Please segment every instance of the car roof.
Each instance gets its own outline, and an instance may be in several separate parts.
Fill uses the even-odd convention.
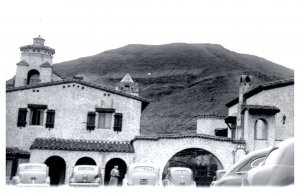
[[[47,165],[42,163],[21,163],[18,165],[23,167],[26,166],[38,166],[47,167]]]

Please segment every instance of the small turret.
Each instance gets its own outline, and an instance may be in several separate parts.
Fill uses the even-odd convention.
[[[17,63],[17,71],[14,83],[15,87],[34,84],[39,83],[49,82],[53,79],[51,78],[52,74],[52,62],[53,56],[55,53],[55,49],[51,48],[44,45],[45,40],[39,36],[33,39],[33,44],[20,47],[21,54],[21,58],[19,63]]]
[[[137,96],[138,96],[139,90],[138,84],[135,82],[133,80],[130,75],[130,74],[127,73],[123,78],[116,86],[116,90],[117,90],[127,93]]]

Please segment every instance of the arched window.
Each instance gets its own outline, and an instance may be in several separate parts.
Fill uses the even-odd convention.
[[[27,77],[27,83],[26,81],[27,85],[29,85],[39,83],[40,83],[40,75],[38,71],[34,69],[33,69],[29,71]]]
[[[264,119],[259,119],[255,121],[254,129],[255,131],[254,139],[261,140],[266,140],[268,136],[268,124],[266,120]]]

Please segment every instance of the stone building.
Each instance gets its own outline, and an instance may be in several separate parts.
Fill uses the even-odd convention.
[[[44,38],[34,38],[33,44],[21,47],[21,62],[17,64],[17,71],[14,81],[14,86],[6,89],[6,127],[7,177],[11,178],[16,172],[17,165],[22,162],[33,162],[46,163],[49,167],[52,184],[59,184],[67,182],[74,165],[86,163],[96,164],[108,170],[112,168],[115,164],[119,164],[121,175],[125,173],[127,165],[134,161],[134,151],[131,141],[140,131],[140,121],[141,113],[150,102],[146,99],[138,96],[137,86],[128,74],[122,79],[121,84],[128,82],[135,85],[133,91],[122,89],[115,90],[86,82],[79,76],[69,79],[63,78],[57,73],[52,71],[52,58],[55,50],[44,45]],[[55,169],[59,171],[52,172]]]
[[[239,97],[227,104],[228,110],[228,117],[217,114],[202,114],[197,117],[197,129],[192,133],[149,135],[140,135],[140,121],[142,112],[150,102],[146,99],[139,96],[138,84],[134,82],[130,75],[126,74],[114,89],[86,82],[82,76],[77,75],[72,78],[67,78],[53,70],[52,61],[55,50],[44,45],[44,39],[38,36],[31,45],[21,47],[21,60],[17,65],[17,71],[12,86],[7,87],[6,92],[6,174],[8,182],[14,176],[19,163],[28,162],[44,163],[48,165],[51,184],[56,185],[68,183],[73,167],[82,164],[90,164],[99,166],[106,184],[110,178],[109,174],[114,165],[119,166],[121,176],[120,183],[126,172],[129,164],[145,160],[149,160],[155,165],[159,166],[162,179],[168,167],[173,166],[184,166],[192,168],[198,186],[208,186],[213,178],[217,169],[225,169],[229,167],[241,156],[250,151],[267,146],[273,145],[277,142],[293,135],[294,106],[293,101],[293,80],[280,81],[262,85],[252,89],[251,76],[241,76]]]
[[[246,143],[246,150],[247,152],[274,145],[283,140],[294,136],[294,80],[292,79],[281,80],[263,84],[251,89],[252,77],[247,75],[241,75],[239,97],[234,99],[225,105],[228,107],[228,116],[225,120],[229,126],[232,133],[232,138],[236,140],[244,140]]]

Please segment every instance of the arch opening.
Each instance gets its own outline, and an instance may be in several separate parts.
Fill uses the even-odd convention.
[[[50,156],[45,162],[45,163],[49,168],[50,185],[61,185],[65,183],[65,182],[66,164],[63,158],[62,158],[58,156]]]
[[[119,173],[118,182],[118,186],[121,186],[124,178],[127,171],[127,166],[124,160],[123,160],[119,158],[114,158],[110,160],[109,160],[106,165],[105,168],[104,185],[109,185],[109,183],[111,175],[111,170],[115,167],[113,166],[118,166]]]
[[[40,83],[40,75],[39,71],[38,71],[34,69],[33,69],[29,71],[27,75],[27,80],[26,84],[29,85],[33,84]]]
[[[97,165],[94,159],[93,159],[89,157],[81,157],[83,158],[78,159],[75,164],[75,166],[80,165]]]
[[[190,148],[178,152],[171,157],[168,161],[164,168],[162,176],[163,181],[166,177],[167,172],[170,167],[185,167],[190,168],[193,172],[193,177],[195,181],[197,186],[209,186],[213,180],[216,175],[216,171],[220,169],[224,169],[221,163],[215,155],[210,152],[203,149],[197,148]]]

